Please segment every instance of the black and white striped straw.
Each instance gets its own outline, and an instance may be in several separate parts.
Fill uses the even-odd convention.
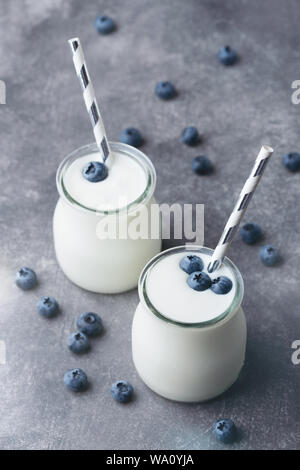
[[[220,267],[240,223],[245,213],[251,199],[265,169],[269,159],[273,152],[273,150],[270,146],[263,145],[257,157],[249,177],[246,182],[240,194],[237,202],[227,222],[220,239],[215,249],[208,267],[208,272],[212,272],[216,270]]]
[[[95,95],[93,86],[88,72],[79,38],[73,38],[68,41],[73,55],[73,61],[76,72],[82,87],[84,100],[93,128],[93,130],[97,145],[102,155],[103,162],[105,162],[108,157],[111,153],[105,130]]]

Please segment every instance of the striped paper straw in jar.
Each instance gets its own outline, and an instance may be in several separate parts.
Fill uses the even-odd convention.
[[[214,251],[210,262],[208,266],[208,272],[212,272],[218,269],[222,263],[223,260],[235,234],[250,201],[259,182],[268,161],[273,152],[272,148],[266,145],[263,145],[257,157],[251,172],[240,194],[237,202],[226,224],[221,237]]]
[[[93,86],[89,74],[85,61],[79,38],[73,38],[68,41],[70,45],[73,56],[73,60],[76,72],[82,87],[84,101],[91,121],[96,142],[99,149],[102,155],[103,162],[105,162],[108,157],[111,153],[105,130],[95,95]]]

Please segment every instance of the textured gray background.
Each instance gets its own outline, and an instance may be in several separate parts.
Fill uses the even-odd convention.
[[[288,173],[280,164],[283,152],[300,149],[299,126],[300,107],[291,103],[291,82],[300,78],[300,3],[296,0],[239,1],[181,0],[153,1],[137,0],[91,1],[33,0],[0,1],[0,77],[7,83],[7,105],[0,106],[0,219],[1,223],[0,280],[0,338],[6,341],[8,362],[0,367],[0,449],[206,449],[221,448],[211,436],[211,424],[220,417],[227,416],[235,420],[244,435],[234,448],[245,449],[300,448],[300,367],[291,363],[291,342],[300,337],[299,312],[300,219],[299,215],[300,175]],[[207,404],[191,405],[173,403],[153,394],[139,379],[132,364],[130,346],[130,327],[138,297],[136,291],[117,296],[95,295],[77,288],[66,279],[56,264],[52,240],[52,215],[57,199],[55,171],[62,158],[76,147],[92,141],[92,135],[66,40],[77,35],[81,38],[110,139],[117,140],[121,129],[131,125],[140,128],[147,142],[142,149],[152,158],[158,173],[157,197],[160,202],[205,203],[206,245],[213,247],[262,142],[274,146],[276,150],[247,214],[247,221],[257,221],[264,229],[265,239],[280,248],[284,262],[271,270],[263,266],[257,257],[258,247],[244,246],[239,239],[234,241],[230,255],[244,275],[246,287],[244,306],[249,332],[246,365],[237,383],[223,396]],[[66,337],[74,328],[75,317],[85,310],[100,312],[105,324],[105,334],[93,343],[92,353],[80,359],[66,349]],[[62,380],[65,370],[75,366],[83,367],[92,382],[90,392],[74,396],[65,389]],[[136,389],[136,399],[127,406],[118,405],[109,397],[109,384],[119,378],[128,378]],[[37,297],[48,294],[55,296],[61,304],[62,314],[51,322],[39,318],[34,309]],[[23,265],[34,267],[41,282],[36,290],[25,293],[17,289],[13,282],[14,272]],[[201,152],[207,154],[215,164],[215,174],[210,177],[196,177],[190,170],[190,159]],[[110,36],[100,38],[92,28],[95,15],[108,13],[118,22],[118,30]],[[224,68],[216,61],[216,52],[222,44],[230,44],[238,50],[242,60],[233,68]],[[203,136],[203,143],[196,149],[185,148],[179,141],[180,131],[188,124],[196,125]],[[164,79],[174,82],[180,93],[174,101],[163,102],[155,98],[153,89],[156,82]]]

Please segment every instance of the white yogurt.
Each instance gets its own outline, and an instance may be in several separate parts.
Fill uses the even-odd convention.
[[[95,144],[83,147],[72,154],[61,164],[57,174],[57,184],[60,195],[54,214],[54,241],[56,254],[59,265],[70,280],[82,288],[95,292],[108,293],[116,293],[125,291],[136,287],[139,275],[145,264],[161,250],[160,227],[160,219],[152,216],[149,223],[150,227],[158,236],[151,238],[129,238],[122,239],[118,232],[108,238],[102,237],[105,231],[101,224],[107,219],[104,211],[109,211],[114,215],[118,214],[120,224],[127,225],[137,216],[130,205],[138,199],[140,207],[150,211],[151,204],[156,203],[153,194],[156,182],[155,169],[147,157],[135,148],[119,143],[110,143],[115,157],[107,163],[109,173],[105,180],[95,183],[87,181],[82,174],[82,170],[87,163],[99,159],[98,149]]]
[[[236,283],[231,269],[223,264],[216,275],[207,273],[207,267],[210,260],[210,256],[204,253],[199,255],[204,263],[203,271],[210,275],[211,279],[215,278],[222,275],[231,279],[233,286],[230,292],[225,295],[217,295],[210,289],[203,291],[197,291],[192,289],[187,283],[188,274],[179,267],[180,260],[185,256],[194,254],[192,252],[178,253],[160,259],[151,269],[147,278],[146,286],[149,299],[156,309],[166,317],[177,322],[190,323],[205,323],[213,320],[219,317],[229,308],[232,303],[236,293]]]
[[[102,181],[96,182],[91,182],[82,176],[82,171],[87,164],[91,161],[101,161],[101,157],[99,153],[90,153],[75,160],[68,169],[64,177],[64,184],[67,191],[72,197],[75,200],[86,207],[101,211],[112,210],[119,209],[133,202],[139,198],[145,190],[147,183],[145,171],[137,161],[127,157],[122,153],[116,152],[107,160],[106,165],[108,169],[108,177]]]
[[[193,253],[201,257],[206,268],[212,252],[209,248],[193,247],[190,251],[183,247],[176,247],[160,254],[145,267],[139,282],[139,291],[140,301],[133,320],[132,333],[132,342],[133,360],[139,374],[145,383],[158,394],[173,400],[190,402],[205,401],[222,393],[235,382],[243,365],[246,345],[246,323],[241,304],[243,296],[243,281],[237,268],[228,259],[217,273],[228,276],[233,282],[232,290],[226,295],[217,295],[209,289],[205,291],[195,291],[186,284],[188,274],[180,269],[179,262],[183,256]]]

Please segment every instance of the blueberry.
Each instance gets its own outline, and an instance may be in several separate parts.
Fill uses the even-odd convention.
[[[220,276],[212,280],[211,289],[214,293],[219,294],[227,294],[232,288],[232,282],[228,277],[224,276]]]
[[[240,234],[242,239],[245,243],[250,245],[255,243],[261,239],[262,237],[262,231],[260,227],[256,224],[252,223],[247,223],[240,228]]]
[[[128,382],[124,380],[119,380],[111,385],[110,392],[113,398],[117,401],[123,403],[127,403],[132,397],[133,393],[133,389],[132,385]]]
[[[204,266],[203,262],[201,258],[195,255],[188,255],[181,259],[181,260],[179,264],[181,269],[187,273],[190,274],[196,271],[202,271]]]
[[[225,47],[221,47],[218,53],[218,58],[220,62],[224,65],[229,66],[234,64],[237,60],[237,55],[235,51],[229,46],[223,46]]]
[[[197,174],[201,175],[205,175],[210,174],[213,170],[213,166],[210,160],[205,156],[196,156],[192,161],[192,170]]]
[[[173,84],[167,81],[161,81],[163,82],[158,82],[155,87],[155,93],[158,97],[162,99],[167,100],[174,98],[176,95],[176,90]]]
[[[259,256],[263,264],[267,266],[271,266],[275,265],[278,261],[280,256],[278,250],[274,247],[270,245],[265,245],[260,248],[259,252]]]
[[[236,436],[236,427],[233,421],[229,419],[222,419],[220,420],[219,420],[214,424],[213,431],[214,436],[220,441],[224,443],[229,443],[233,442]]]
[[[106,168],[105,164],[97,161],[91,161],[83,168],[82,173],[85,179],[86,179],[90,182],[98,182],[104,180],[108,175],[107,166]]]
[[[187,281],[188,285],[193,289],[198,291],[202,291],[206,290],[211,287],[212,282],[210,278],[206,273],[199,271],[195,271],[188,276]]]
[[[77,326],[80,331],[85,334],[89,336],[94,336],[100,333],[102,329],[102,321],[100,317],[95,313],[90,312],[86,312],[82,314],[78,318],[77,322]]]
[[[187,145],[192,146],[197,145],[195,144],[199,143],[200,137],[196,128],[192,126],[188,126],[190,127],[186,127],[182,132],[181,137],[181,142]]]
[[[130,145],[134,147],[139,147],[142,145],[143,141],[140,131],[134,128],[125,128],[121,133],[120,137],[120,141],[123,143]]]
[[[288,153],[283,156],[282,161],[283,164],[289,171],[294,172],[299,171],[300,169],[300,154],[295,152],[290,152],[292,153]]]
[[[98,16],[95,20],[94,24],[96,31],[100,34],[105,35],[110,33],[114,31],[116,26],[114,20],[107,16],[101,15],[103,16]]]
[[[17,272],[15,277],[15,281],[18,287],[24,290],[28,290],[36,286],[37,282],[37,277],[35,273],[32,269],[25,267],[23,267]]]
[[[78,392],[83,391],[87,388],[88,382],[87,376],[84,371],[78,368],[74,368],[76,369],[69,370],[65,373],[64,378],[64,382],[67,388],[75,392]]]
[[[59,307],[57,302],[54,297],[48,296],[44,296],[39,299],[37,303],[37,309],[38,313],[47,318],[50,318],[54,316],[58,313]]]
[[[77,331],[70,334],[67,339],[67,345],[69,349],[73,352],[78,354],[86,352],[89,348],[89,341],[87,337],[84,333],[80,332]]]

